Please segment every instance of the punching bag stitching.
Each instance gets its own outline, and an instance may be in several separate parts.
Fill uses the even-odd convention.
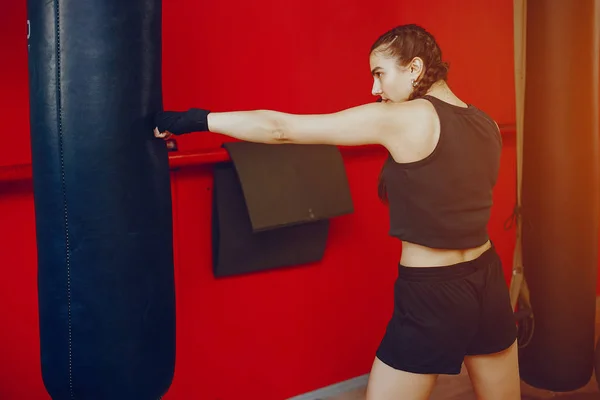
[[[66,285],[67,295],[67,309],[68,339],[68,376],[70,396],[71,400],[75,399],[73,387],[72,366],[72,320],[71,297],[71,276],[70,253],[68,206],[66,190],[66,183],[64,157],[63,128],[62,123],[61,73],[61,52],[60,29],[60,19],[59,0],[55,0],[55,13],[56,59],[56,83],[57,113],[57,119],[59,143],[61,179],[61,188],[63,199],[64,222],[65,234],[65,249],[67,277]]]

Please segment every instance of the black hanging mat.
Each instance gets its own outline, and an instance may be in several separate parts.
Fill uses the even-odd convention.
[[[215,166],[213,208],[213,267],[215,276],[226,276],[309,263],[321,260],[325,251],[330,218],[352,213],[353,206],[342,157],[337,147],[325,145],[273,145],[245,142],[232,142],[224,144],[232,160]]]

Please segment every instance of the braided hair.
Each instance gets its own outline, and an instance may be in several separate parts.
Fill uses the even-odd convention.
[[[370,52],[381,52],[391,57],[395,58],[400,66],[407,66],[414,58],[419,57],[424,62],[424,72],[417,78],[413,84],[413,90],[408,99],[409,100],[420,98],[427,94],[433,84],[441,80],[446,81],[448,76],[449,64],[442,59],[442,52],[433,35],[420,26],[413,24],[408,24],[395,27],[379,37],[371,47]],[[378,191],[379,197],[383,202],[387,202],[387,193],[384,180],[382,175],[383,168],[379,177],[379,185]]]

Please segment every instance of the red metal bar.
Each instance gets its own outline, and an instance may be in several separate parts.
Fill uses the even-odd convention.
[[[503,135],[515,135],[516,133],[516,125],[512,124],[500,124],[499,127],[502,134]]]
[[[9,181],[15,181],[31,179],[32,175],[32,171],[31,164],[19,164],[21,165],[16,165],[0,166],[0,182]]]
[[[169,153],[169,164],[171,169],[177,169],[181,168],[213,164],[221,162],[226,162],[230,160],[228,153],[225,149],[221,148],[190,152],[179,152],[177,151]],[[22,164],[18,165],[0,166],[0,182],[7,181],[11,181],[28,180],[32,178],[32,169],[31,164]],[[380,153],[384,151],[382,146],[369,145],[367,146],[355,146],[347,147],[341,146],[340,150],[343,156],[356,156]],[[511,135],[515,133],[516,129],[515,125],[501,125],[500,127],[503,135]]]
[[[213,164],[230,160],[229,156],[226,150],[222,148],[214,149],[191,152],[175,152],[169,153],[169,165],[171,169],[178,169],[184,167],[201,166],[199,165]]]

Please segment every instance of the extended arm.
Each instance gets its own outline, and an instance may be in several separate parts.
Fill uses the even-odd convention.
[[[226,135],[244,141],[273,144],[284,143],[307,144],[355,145],[376,144],[387,145],[391,136],[396,138],[404,132],[409,131],[420,122],[418,109],[423,107],[417,101],[398,104],[371,103],[328,114],[299,115],[267,110],[220,112],[206,113],[205,121],[196,124],[197,130],[205,130]],[[168,131],[168,123],[162,128],[157,123],[159,132]],[[201,120],[196,114],[195,119]],[[191,127],[186,130],[192,131]]]
[[[208,127],[211,132],[223,134],[242,140],[266,143],[324,144],[344,145],[383,144],[385,136],[394,131],[398,131],[403,121],[399,118],[390,118],[390,111],[382,104],[368,104],[329,114],[299,115],[266,110],[238,112],[212,113],[208,115]]]

